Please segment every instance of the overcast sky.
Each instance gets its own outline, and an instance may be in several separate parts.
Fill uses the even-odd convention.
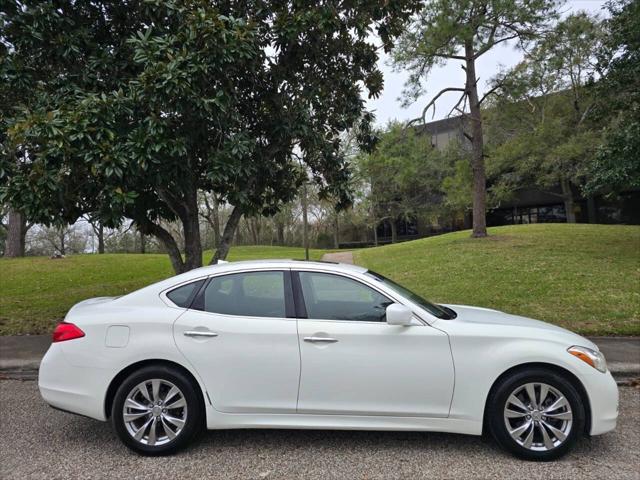
[[[384,91],[378,99],[368,101],[368,108],[374,110],[376,115],[376,123],[381,126],[394,119],[405,121],[418,117],[431,97],[442,89],[451,86],[464,86],[464,72],[460,67],[461,61],[449,61],[445,66],[433,69],[428,78],[426,95],[408,108],[403,108],[399,99],[407,76],[405,72],[394,72],[392,67],[388,65],[388,58],[384,55],[378,62],[384,74]],[[476,65],[477,74],[479,78],[480,96],[486,89],[486,82],[502,69],[510,67],[518,63],[522,57],[522,53],[514,49],[513,45],[506,42],[488,52],[479,59]],[[605,0],[570,0],[562,8],[563,12],[587,11],[592,14],[598,14],[605,17],[606,11],[602,10]],[[445,118],[459,97],[458,92],[448,92],[438,99],[434,120]],[[431,121],[431,110],[426,120]]]

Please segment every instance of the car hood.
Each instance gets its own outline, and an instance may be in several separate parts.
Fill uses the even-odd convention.
[[[528,329],[534,329],[539,331],[539,336],[550,336],[557,340],[561,337],[565,342],[577,344],[597,350],[597,346],[592,342],[564,328],[545,322],[521,316],[510,314],[496,310],[486,308],[462,305],[453,305],[447,304],[445,306],[450,308],[456,312],[457,316],[453,321],[487,325],[488,328],[493,327],[520,327]]]

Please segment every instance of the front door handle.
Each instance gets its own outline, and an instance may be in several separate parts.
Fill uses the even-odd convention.
[[[188,337],[217,337],[218,335],[217,333],[209,331],[200,331],[194,330],[192,331],[185,331],[183,334]]]
[[[338,340],[334,338],[324,337],[319,337],[311,336],[309,337],[304,337],[304,341],[306,342],[315,343],[333,343],[338,342]]]

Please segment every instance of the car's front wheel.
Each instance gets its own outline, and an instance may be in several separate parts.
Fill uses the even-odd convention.
[[[111,417],[113,426],[120,439],[131,449],[144,455],[163,455],[172,453],[188,444],[199,432],[203,423],[202,403],[192,382],[179,370],[159,365],[145,367],[133,373],[123,381],[115,394]]]
[[[554,460],[566,454],[584,431],[585,419],[585,410],[583,402],[578,392],[566,378],[552,371],[538,368],[518,372],[502,380],[496,387],[488,400],[488,421],[491,432],[499,444],[520,458],[543,461]]]

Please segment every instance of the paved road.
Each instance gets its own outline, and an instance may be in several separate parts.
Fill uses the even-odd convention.
[[[569,478],[614,480],[623,478],[640,479],[640,389],[621,387],[621,416],[617,432],[582,440],[572,454],[561,461],[544,464],[518,461],[500,451],[493,443],[480,438],[449,434],[268,430],[207,432],[197,444],[176,456],[161,458],[144,458],[130,452],[120,444],[107,424],[53,410],[42,404],[34,381],[0,380],[0,479],[44,478],[151,478],[164,479],[193,478],[304,479],[471,478],[565,479]]]

